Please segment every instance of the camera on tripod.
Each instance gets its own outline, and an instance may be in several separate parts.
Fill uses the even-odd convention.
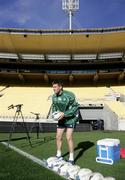
[[[16,107],[18,109],[16,110],[17,112],[21,111],[21,106],[22,108],[23,104],[13,105],[13,104],[9,106],[8,105],[8,110],[13,109]]]
[[[13,120],[11,127],[9,136],[8,141],[8,149],[9,147],[9,146],[11,139],[13,133],[16,126],[17,121],[19,117],[23,120],[22,123],[24,124],[22,124],[26,131],[27,137],[27,138],[29,141],[30,146],[32,146],[30,139],[29,133],[27,125],[24,120],[23,114],[22,113],[21,108],[23,105],[24,104],[19,104],[15,105],[11,104],[12,105],[8,106],[8,110],[16,108],[16,110]]]

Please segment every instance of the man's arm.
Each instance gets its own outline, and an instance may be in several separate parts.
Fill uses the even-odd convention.
[[[53,102],[52,104],[52,112],[53,114],[56,110],[57,112],[57,108],[55,104]],[[62,112],[58,112],[60,113],[60,117],[59,120],[63,119],[64,115],[64,113]]]
[[[56,104],[55,104],[53,99],[55,98],[52,96],[52,113],[56,111],[57,111],[57,109]]]
[[[75,98],[75,96],[71,96],[73,97],[70,97],[70,101],[69,104],[70,102],[68,110],[64,112],[64,116],[67,117],[73,117],[71,116],[75,115],[76,111],[77,112],[79,105],[76,101]]]
[[[56,105],[53,103],[52,104],[52,113],[56,111],[57,111]]]

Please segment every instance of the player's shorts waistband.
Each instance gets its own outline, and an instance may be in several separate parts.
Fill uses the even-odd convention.
[[[73,128],[73,130],[76,126],[76,123],[72,123],[74,124],[57,124],[57,128],[62,128],[60,129],[67,128]]]

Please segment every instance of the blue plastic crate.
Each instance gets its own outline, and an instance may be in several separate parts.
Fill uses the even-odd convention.
[[[116,161],[120,159],[120,140],[118,139],[112,139],[106,138],[108,139],[104,139],[97,141],[97,153],[96,162],[108,164],[112,164]]]

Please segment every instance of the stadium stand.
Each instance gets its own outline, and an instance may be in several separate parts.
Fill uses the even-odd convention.
[[[125,86],[113,86],[112,89],[116,92],[118,92],[125,95]]]
[[[52,88],[50,87],[47,88],[43,87],[10,87],[2,94],[4,95],[0,98],[0,102],[1,116],[13,116],[13,111],[10,110],[10,111],[7,110],[8,106],[12,104],[16,105],[17,104],[24,104],[23,111],[24,116],[32,116],[30,112],[39,112],[43,118],[46,118],[51,104],[51,96],[53,93]],[[74,92],[79,103],[83,103],[85,101],[100,101],[101,99],[101,102],[105,100],[105,96],[110,92],[109,88],[105,87],[98,87],[82,88],[78,87],[76,88],[64,88],[73,92]],[[1,85],[0,89],[4,88]]]
[[[83,101],[88,100],[92,101],[91,100],[93,101],[94,100],[103,100],[105,96],[105,95],[109,93],[109,89],[105,87],[83,87],[85,88],[81,87],[82,88],[78,87],[76,88],[70,88],[70,90],[74,92],[76,95],[78,100],[82,102]]]
[[[105,102],[114,113],[117,114],[118,118],[118,119],[125,118],[125,105],[124,107],[123,103],[115,101],[108,101],[106,102]]]
[[[82,88],[84,87],[78,88],[73,88],[64,88],[67,90],[74,92],[76,96],[76,98],[79,103],[80,104],[85,106],[83,113],[82,123],[87,123],[89,124],[79,125],[79,130],[82,130],[81,131],[87,126],[96,120],[100,119],[104,120],[104,125],[105,129],[120,129],[121,125],[121,119],[122,121],[122,129],[123,127],[123,123],[125,119],[125,107],[123,103],[114,99],[113,100],[109,98],[108,100],[104,97],[111,91],[109,88],[105,87],[96,87]],[[12,109],[8,110],[8,105],[9,107],[12,103],[14,105],[23,104],[22,108],[22,112],[26,122],[34,122],[35,120],[35,116],[30,112],[39,113],[40,113],[40,122],[49,122],[46,119],[51,107],[51,97],[53,93],[52,88],[50,87],[8,87],[3,93],[3,95],[1,92],[0,103],[0,110],[1,108],[0,116],[1,122],[12,122],[15,114],[16,109]],[[51,130],[50,125],[45,124],[42,126],[50,131],[55,129],[55,125],[51,125],[52,129]],[[113,122],[114,121],[116,125],[113,124],[108,122]],[[0,86],[0,90],[1,89],[5,88],[2,86]],[[103,107],[103,103],[104,105],[104,110]],[[101,108],[99,107],[101,104]],[[54,123],[52,121],[52,120],[50,122]],[[88,107],[88,109],[85,108]]]
[[[33,115],[29,112],[35,112],[40,113],[42,118],[46,118],[50,108],[51,104],[51,96],[53,93],[53,92],[51,87],[46,88],[44,87],[9,87],[3,94],[0,99],[0,110],[1,108],[0,116],[4,116],[13,117],[14,111],[10,110],[8,110],[8,106],[12,105],[11,104],[15,105],[19,104],[23,104],[23,112],[24,116],[32,117]],[[91,102],[99,103],[103,103],[105,102],[119,117],[123,117],[124,115],[125,109],[124,105],[120,102],[110,100],[105,99],[105,97],[109,92],[110,94],[110,89],[106,87],[94,87],[86,88],[81,87],[83,88],[64,88],[67,90],[74,92],[74,93],[76,96],[78,102],[80,103]],[[4,88],[1,85],[0,89]]]
[[[1,108],[0,116],[3,117],[13,117],[14,115],[14,110],[8,110],[8,106],[12,105],[11,104],[15,105],[19,104],[23,104],[22,110],[24,117],[34,118],[32,117],[35,115],[33,115],[29,112],[40,113],[42,118],[46,118],[50,107],[51,102],[48,98],[52,93],[52,89],[48,88],[30,87],[11,87],[7,89],[5,93],[1,98],[0,101],[0,110]],[[1,87],[0,87],[1,89],[3,88]]]
[[[124,113],[125,99],[125,55],[124,50],[125,38],[125,27],[119,27],[117,28],[85,29],[68,31],[70,30],[51,30],[19,29],[12,29],[0,28],[0,88],[3,89],[5,85],[9,84],[11,86],[1,93],[0,94],[0,116],[1,122],[6,121],[12,121],[14,116],[15,110],[12,109],[8,110],[8,106],[12,105],[23,104],[22,111],[26,121],[33,122],[36,118],[29,112],[40,113],[40,119],[46,119],[50,111],[51,103],[52,88],[50,87],[53,79],[61,79],[64,83],[64,88],[75,93],[77,100],[81,105],[83,111],[83,115],[81,122],[89,121],[89,124],[100,119],[104,121],[104,128],[110,130],[121,130],[121,126],[125,128],[124,121],[125,117]],[[84,126],[80,125],[81,131],[85,129]],[[86,129],[91,129],[87,124]],[[47,124],[47,128],[51,130],[51,128]],[[122,125],[118,123],[122,121]]]

